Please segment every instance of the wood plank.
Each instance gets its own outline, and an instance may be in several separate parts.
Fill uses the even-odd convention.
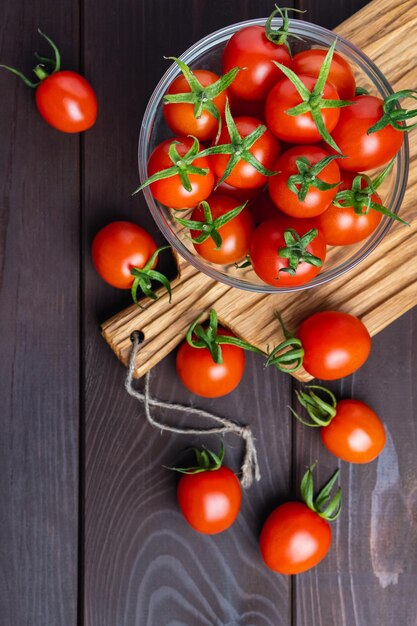
[[[74,626],[77,622],[78,494],[79,360],[79,138],[59,133],[47,125],[37,113],[32,92],[15,77],[0,69],[0,92],[2,96],[2,114],[0,118],[0,279],[1,297],[0,424],[1,432],[0,455],[0,621],[4,626],[47,625]],[[76,68],[78,63],[78,4],[74,1],[64,5],[45,0],[23,3],[6,0],[2,4],[2,18],[0,26],[0,60],[29,72],[35,64],[34,51],[49,52],[35,30],[40,26],[59,44],[65,67]]]
[[[123,10],[115,10],[111,2],[102,2],[98,20],[96,3],[88,0],[85,7],[86,69],[94,74],[100,100],[105,101],[94,139],[85,138],[85,279],[86,307],[85,334],[86,387],[85,572],[85,623],[90,626],[229,625],[290,626],[290,581],[271,575],[262,565],[256,544],[261,518],[288,492],[290,477],[290,422],[280,423],[289,399],[290,379],[263,370],[261,361],[248,355],[244,379],[237,390],[223,399],[210,401],[191,396],[178,382],[172,353],[152,370],[151,392],[163,400],[192,403],[252,425],[261,457],[262,482],[244,495],[243,509],[236,524],[225,534],[208,538],[191,531],[181,517],[175,502],[176,477],[160,466],[173,464],[186,446],[204,442],[196,438],[162,435],[145,424],[143,410],[123,389],[124,367],[118,367],[113,355],[100,336],[96,320],[104,320],[127,305],[130,296],[103,284],[92,268],[89,252],[92,237],[99,228],[113,219],[135,220],[159,236],[142,198],[129,198],[137,183],[136,153],[140,119],[155,84],[167,66],[161,55],[178,54],[199,38],[231,22],[267,14],[271,8],[270,2],[242,3],[238,0],[215,3],[207,1],[175,0],[138,3],[133,0],[123,1]],[[234,437],[227,438],[227,461],[237,470],[241,457],[241,445]],[[160,418],[186,424],[187,417],[161,414]],[[117,54],[108,41],[117,43]]]

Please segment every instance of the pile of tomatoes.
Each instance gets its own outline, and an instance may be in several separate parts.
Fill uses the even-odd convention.
[[[162,142],[153,150],[148,163],[149,177],[139,189],[148,185],[156,200],[175,211],[174,218],[186,229],[197,253],[207,261],[222,265],[237,264],[246,258],[261,281],[279,288],[306,284],[322,270],[326,257],[327,246],[351,245],[365,239],[377,228],[383,214],[400,219],[383,206],[377,190],[392,168],[395,156],[401,147],[409,113],[398,108],[397,101],[413,92],[403,91],[384,100],[357,87],[352,69],[347,61],[335,51],[336,42],[328,49],[309,49],[291,55],[288,13],[277,8],[264,26],[252,25],[237,31],[227,42],[222,55],[222,77],[207,69],[191,69],[182,61],[172,56],[182,72],[169,87],[164,98],[163,111],[166,123],[175,136]],[[281,27],[273,29],[271,20],[278,12],[284,19]],[[373,180],[366,172],[384,168]]]

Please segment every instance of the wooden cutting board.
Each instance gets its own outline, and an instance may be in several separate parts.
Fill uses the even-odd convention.
[[[417,303],[417,131],[410,133],[410,176],[401,211],[401,217],[411,223],[411,229],[395,223],[381,244],[358,266],[347,274],[334,281],[308,291],[289,294],[259,294],[242,291],[214,281],[177,257],[179,274],[172,284],[172,304],[169,304],[167,295],[162,293],[157,301],[145,301],[143,311],[134,304],[102,324],[102,334],[121,361],[127,365],[131,345],[130,338],[132,331],[139,330],[144,333],[144,341],[138,356],[135,375],[141,376],[173,350],[184,337],[191,322],[200,314],[207,315],[210,308],[214,307],[222,324],[228,327],[238,336],[264,350],[276,344],[284,338],[273,312],[277,310],[281,312],[289,329],[295,331],[300,321],[310,314],[320,310],[341,310],[355,315],[362,319],[373,336]],[[375,0],[339,26],[335,31],[355,44],[372,59],[388,79],[395,91],[406,88],[417,88],[417,8],[415,0]],[[298,380],[307,381],[312,378],[303,370],[296,373]]]

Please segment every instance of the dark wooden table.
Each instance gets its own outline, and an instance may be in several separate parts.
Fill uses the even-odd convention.
[[[387,447],[379,460],[365,467],[341,464],[344,512],[334,526],[332,553],[314,570],[294,578],[275,575],[262,565],[256,540],[263,519],[273,507],[295,493],[304,466],[318,458],[321,481],[339,464],[319,443],[317,431],[308,431],[290,419],[287,405],[293,403],[294,380],[275,371],[264,371],[261,360],[249,354],[244,380],[239,389],[223,400],[207,401],[191,398],[177,380],[173,354],[153,370],[152,393],[163,399],[194,403],[251,424],[259,445],[262,481],[245,494],[238,522],[226,533],[210,538],[193,533],[179,514],[175,499],[175,476],[161,467],[173,463],[183,448],[199,440],[158,433],[145,423],[142,407],[123,391],[124,370],[100,337],[98,323],[128,304],[129,295],[110,288],[95,275],[90,258],[91,239],[99,228],[114,219],[135,220],[159,237],[142,198],[129,197],[138,180],[136,155],[139,126],[149,96],[168,64],[162,55],[177,55],[209,32],[236,21],[268,15],[273,5],[265,0],[143,0],[99,1],[3,0],[0,30],[0,61],[30,71],[33,51],[42,46],[35,29],[40,26],[60,45],[65,68],[80,68],[94,85],[101,107],[96,126],[82,137],[56,133],[37,115],[30,90],[6,72],[1,72],[0,161],[1,192],[0,215],[1,356],[0,469],[0,626],[242,626],[414,626],[417,622],[417,498],[415,402],[416,380],[416,312],[410,311],[374,339],[371,357],[359,373],[331,386],[341,395],[365,400],[382,416],[388,431]],[[364,4],[363,0],[324,2],[298,2],[310,21],[332,28]],[[242,449],[233,436],[227,440],[227,460],[237,469]]]

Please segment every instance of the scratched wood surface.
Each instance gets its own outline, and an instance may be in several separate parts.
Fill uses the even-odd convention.
[[[167,65],[161,55],[178,54],[204,35],[229,23],[270,13],[270,1],[212,0],[131,0],[56,4],[49,0],[35,0],[31,4],[6,0],[0,31],[0,61],[30,69],[31,54],[38,44],[35,28],[40,25],[59,41],[68,68],[81,67],[96,88],[101,107],[97,125],[81,139],[55,133],[37,117],[31,94],[10,75],[0,74],[3,113],[0,119],[0,159],[1,195],[0,216],[1,363],[0,532],[0,625],[8,626],[329,626],[415,626],[417,622],[417,504],[415,400],[416,394],[416,311],[410,311],[374,337],[371,357],[359,373],[331,386],[341,398],[353,395],[375,407],[388,426],[388,446],[379,460],[368,467],[341,465],[345,510],[334,527],[332,552],[315,570],[290,580],[264,569],[257,550],[257,535],[269,510],[297,492],[296,484],[305,465],[318,458],[322,481],[338,464],[319,444],[317,432],[307,431],[290,420],[287,405],[293,404],[294,380],[263,368],[261,359],[249,354],[243,382],[228,398],[210,401],[190,396],[176,378],[174,352],[152,370],[152,394],[169,401],[190,403],[251,424],[256,435],[263,480],[246,494],[236,526],[222,536],[207,538],[192,532],[179,515],[175,500],[175,477],[161,466],[174,463],[185,447],[202,441],[159,434],[146,425],[142,408],[123,391],[124,370],[100,336],[99,324],[129,305],[129,295],[107,287],[95,274],[90,259],[91,239],[99,228],[114,219],[133,219],[159,236],[142,200],[129,198],[137,182],[136,153],[138,128],[147,100]],[[307,9],[309,19],[332,29],[366,3],[361,0],[308,1],[298,5]],[[227,461],[238,470],[242,450],[239,442],[230,436],[227,440]],[[162,414],[158,417],[188,423],[187,416]],[[175,269],[167,254],[164,266],[173,277]],[[354,35],[364,37],[365,15]]]

